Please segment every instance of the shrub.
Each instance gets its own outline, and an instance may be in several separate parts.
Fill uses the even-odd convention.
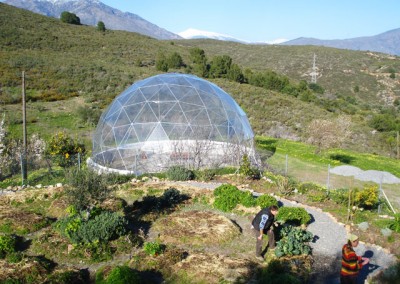
[[[0,258],[4,258],[7,254],[14,253],[15,251],[16,242],[16,238],[14,236],[8,235],[0,235]]]
[[[374,185],[372,186],[368,186],[361,190],[356,189],[354,199],[354,205],[367,209],[376,207],[378,205],[379,199],[378,187]]]
[[[88,283],[88,275],[85,275],[84,271],[80,270],[81,271],[73,271],[69,270],[69,271],[56,272],[49,276],[48,281],[46,281],[46,283],[51,284],[70,284],[68,283],[81,284]]]
[[[195,172],[195,177],[197,180],[206,181],[212,181],[216,174],[216,170],[214,169],[203,169],[205,170],[200,170]]]
[[[288,273],[288,272],[283,264],[280,260],[275,259],[271,261],[267,267],[262,269],[258,277],[258,283],[281,284],[300,284],[301,282],[298,278]]]
[[[215,189],[214,192],[214,196],[216,196],[216,198],[214,202],[214,206],[219,209],[225,212],[228,212],[235,208],[240,202],[241,198],[241,193],[238,189],[238,188],[232,185],[227,184],[223,184]]]
[[[260,196],[256,199],[256,205],[260,206],[262,208],[270,207],[270,206],[274,205],[278,206],[278,201],[272,196],[265,194]]]
[[[328,195],[330,199],[332,199],[335,203],[339,204],[346,205],[348,204],[349,194],[349,190],[345,188],[341,188],[341,189],[330,190]]]
[[[138,273],[136,271],[125,265],[121,266],[117,266],[112,269],[108,274],[109,275],[105,275],[105,269],[103,269],[99,270],[96,274],[96,284],[137,284],[142,283]]]
[[[68,12],[69,11],[63,11],[60,16],[60,20],[65,23],[77,25],[80,25],[80,19],[76,14]]]
[[[55,227],[62,235],[68,237],[73,244],[81,244],[97,242],[107,242],[126,233],[126,226],[127,222],[124,217],[122,217],[115,213],[104,211],[97,215],[86,221],[79,215],[70,216],[62,219],[55,223]]]
[[[95,172],[91,170],[86,169],[80,170],[74,169],[67,173],[67,178],[69,186],[66,190],[66,193],[69,199],[71,204],[79,211],[89,208],[96,204],[101,202],[108,198],[112,190],[108,188],[107,184],[106,175],[99,175]]]
[[[256,205],[256,200],[251,192],[247,191],[243,192],[241,192],[240,197],[239,203],[245,206],[246,207],[252,207]]]
[[[145,252],[149,255],[155,256],[159,255],[163,253],[165,249],[165,245],[161,244],[160,243],[156,241],[157,242],[147,242],[145,243],[143,248]]]
[[[166,175],[169,180],[180,181],[194,180],[194,175],[193,171],[187,169],[181,166],[173,166],[169,168],[166,174]]]
[[[298,192],[303,194],[308,192],[309,191],[325,191],[327,190],[323,187],[319,185],[312,182],[303,182],[305,183],[301,183],[298,187]]]
[[[394,220],[391,220],[390,225],[389,223],[389,228],[394,231],[400,233],[400,213],[398,213],[394,215]]]
[[[69,137],[66,133],[60,132],[53,135],[47,145],[46,154],[49,155],[60,167],[68,167],[73,165],[78,163],[75,157],[79,154],[83,156],[86,152],[85,145]]]
[[[278,176],[276,180],[276,183],[279,190],[281,194],[287,195],[291,194],[296,186],[296,182],[291,178],[290,177]]]
[[[240,163],[239,173],[247,178],[252,179],[258,179],[260,178],[260,174],[257,168],[251,166],[251,164],[249,160],[248,155],[244,154],[246,155],[243,155],[241,165]]]
[[[281,207],[278,212],[276,219],[280,221],[286,222],[288,221],[297,223],[298,222],[305,225],[309,222],[310,222],[311,218],[307,211],[304,208],[300,207]]]

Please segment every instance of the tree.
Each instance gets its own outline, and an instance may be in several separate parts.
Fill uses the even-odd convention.
[[[156,64],[156,69],[160,71],[167,72],[168,72],[169,69],[167,60],[164,54],[165,53],[160,53],[157,55]]]
[[[245,79],[241,69],[237,64],[232,64],[230,68],[227,73],[227,78],[230,80],[240,83],[244,83],[245,81]]]
[[[171,54],[172,55],[168,57],[167,62],[169,68],[173,68],[178,69],[184,66],[185,65],[182,58],[179,53],[175,52]]]
[[[351,127],[351,121],[349,117],[345,116],[340,116],[334,120],[328,120],[316,119],[312,121],[308,127],[307,131],[309,136],[309,142],[317,147],[315,153],[317,154],[321,152],[322,150],[327,149],[334,147],[339,147],[351,134],[350,125]]]
[[[107,31],[106,30],[106,28],[104,22],[100,21],[97,23],[97,30],[103,32]]]
[[[204,50],[203,50],[199,48],[194,48],[190,50],[190,58],[193,65],[192,69],[194,74],[199,76],[202,77],[207,77],[208,73],[207,59]]]
[[[65,23],[77,25],[80,25],[80,19],[76,14],[65,11],[61,13],[60,20]]]
[[[231,66],[232,62],[232,57],[231,59],[228,55],[224,55],[222,56],[215,56],[210,64],[209,77],[214,78],[225,78]]]

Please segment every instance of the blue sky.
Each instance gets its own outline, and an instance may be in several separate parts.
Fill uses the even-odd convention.
[[[288,40],[300,37],[311,37],[321,39],[344,39],[365,36],[373,36],[394,29],[400,28],[400,0],[394,0],[246,0],[131,0],[100,0],[105,4],[125,12],[131,12],[160,27],[177,34],[191,28],[199,30],[219,33],[232,36],[237,39],[254,42],[271,42],[277,39],[284,39]]]

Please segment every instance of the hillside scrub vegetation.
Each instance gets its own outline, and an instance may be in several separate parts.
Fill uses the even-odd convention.
[[[246,112],[256,134],[306,141],[310,136],[305,130],[314,119],[331,120],[341,115],[348,115],[351,121],[352,136],[343,143],[342,147],[396,156],[396,133],[399,127],[399,108],[396,78],[388,77],[400,69],[400,64],[397,58],[386,55],[319,47],[302,47],[251,45],[205,40],[181,40],[172,42],[160,41],[133,33],[107,30],[101,33],[94,27],[66,25],[56,19],[52,19],[1,3],[2,12],[0,16],[1,28],[0,70],[2,74],[0,96],[10,129],[10,136],[21,138],[20,75],[23,69],[27,75],[28,119],[28,131],[38,133],[46,139],[53,126],[83,138],[86,145],[90,144],[88,132],[92,131],[98,115],[98,110],[102,110],[120,93],[135,81],[163,72],[187,72],[206,78],[220,86],[232,96]],[[309,57],[315,52],[318,56],[317,66],[325,67],[316,84],[307,83],[307,75],[310,71]],[[10,18],[14,19],[12,25],[6,24]]]

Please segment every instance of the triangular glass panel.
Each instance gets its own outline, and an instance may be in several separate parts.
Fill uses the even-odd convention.
[[[169,140],[168,136],[164,130],[161,124],[159,123],[158,123],[151,133],[147,139],[147,141],[160,141]]]
[[[134,124],[133,127],[137,135],[139,141],[141,142],[145,142],[154,128],[157,124],[155,123],[145,123],[141,124]]]
[[[177,104],[173,106],[168,113],[165,114],[164,117],[163,121],[181,124],[184,123],[182,124],[188,123],[188,121],[186,117],[179,104]]]
[[[125,112],[131,121],[135,121],[136,120],[138,116],[141,112],[146,103],[139,103],[137,104],[126,106],[123,108]]]
[[[154,85],[150,86],[147,86],[140,88],[140,90],[145,98],[146,98],[146,101],[159,101],[159,95],[160,91],[163,87],[163,85]]]
[[[125,111],[123,107],[122,110],[116,120],[114,124],[114,127],[117,127],[126,125],[130,125],[131,121],[129,117]]]
[[[146,99],[143,95],[141,91],[142,90],[137,90],[131,94],[127,101],[123,104],[126,106],[135,104],[140,103],[142,103],[146,101]]]
[[[129,130],[131,127],[131,125],[129,124],[127,125],[116,127],[113,128],[114,134],[115,139],[116,147],[120,147],[122,142],[123,144],[126,139],[126,136],[129,131]]]
[[[157,117],[153,111],[151,107],[148,103],[146,103],[138,115],[135,119],[135,122],[138,123],[145,123],[154,122],[158,122],[158,118]]]

